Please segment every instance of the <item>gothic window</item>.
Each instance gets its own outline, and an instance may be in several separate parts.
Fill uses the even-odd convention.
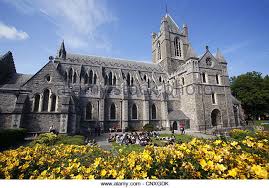
[[[113,85],[116,85],[116,76],[114,74],[113,81]]]
[[[147,76],[145,74],[144,76],[144,80],[146,81],[147,80]]]
[[[89,84],[92,84],[93,82],[93,72],[94,71],[90,70],[89,75]]]
[[[75,71],[73,79],[73,83],[76,83],[77,79],[77,75]]]
[[[137,114],[137,108],[136,104],[133,104],[132,109],[132,119],[138,119]]]
[[[38,112],[39,108],[40,99],[40,95],[38,94],[36,94],[34,98],[34,107],[33,111],[36,112]]]
[[[112,77],[112,72],[110,72],[109,75],[109,85],[112,85],[112,80],[113,82]]]
[[[94,74],[94,84],[97,84],[97,74]]]
[[[43,95],[43,104],[42,111],[48,111],[49,97],[50,91],[47,89],[45,89]]]
[[[92,118],[92,104],[89,102],[86,107],[86,120],[91,120]]]
[[[68,82],[71,83],[72,83],[73,74],[73,70],[72,67],[69,71],[69,77]]]
[[[159,80],[159,82],[162,82],[162,79],[160,75]]]
[[[112,120],[116,119],[116,108],[114,103],[112,103],[110,109],[110,119]]]
[[[204,73],[202,73],[202,83],[206,83],[206,74]]]
[[[152,114],[151,113],[152,117],[153,120],[156,119],[156,107],[153,103],[151,112]]]
[[[160,42],[157,43],[158,53],[158,60],[162,59],[161,58],[161,47]]]
[[[130,86],[130,74],[128,72],[127,77],[127,85]]]
[[[220,84],[220,76],[218,75],[216,75],[216,84]]]
[[[185,85],[185,80],[183,76],[181,79],[182,81],[182,85]]]
[[[212,100],[212,104],[216,104],[216,95],[217,94],[213,93],[211,95]]]
[[[134,80],[132,76],[131,81],[131,86],[135,85],[134,84]]]
[[[88,74],[85,75],[84,84],[88,84],[88,78],[89,80]]]
[[[105,75],[105,85],[108,85],[108,77],[109,76]]]
[[[51,97],[51,107],[50,111],[52,112],[56,111],[56,95],[52,94]]]
[[[150,80],[148,78],[148,88],[150,88]]]
[[[180,41],[178,37],[176,37],[174,41],[175,52],[175,56],[180,56],[181,58],[181,46]]]

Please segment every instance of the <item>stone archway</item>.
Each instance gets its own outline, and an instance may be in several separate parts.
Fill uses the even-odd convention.
[[[216,109],[214,109],[211,114],[211,122],[213,127],[223,124],[222,123],[220,110]]]
[[[177,122],[175,120],[172,125],[173,130],[177,130],[178,129]]]

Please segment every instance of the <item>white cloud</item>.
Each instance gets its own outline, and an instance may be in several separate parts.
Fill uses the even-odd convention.
[[[3,38],[11,40],[24,40],[28,38],[29,38],[29,36],[26,32],[18,30],[13,26],[9,26],[1,22],[0,23],[0,39]]]
[[[100,46],[108,51],[111,45],[107,43],[109,43],[106,36],[100,34],[100,27],[114,22],[116,19],[115,17],[108,8],[105,0],[61,0],[57,1],[53,0],[38,0],[34,1],[30,0],[6,0],[7,3],[11,4],[17,8],[20,12],[27,14],[41,14],[48,18],[51,23],[56,26],[57,30],[56,32],[60,39],[64,39],[68,43],[69,47],[74,48],[83,48],[88,44],[93,45],[97,48]],[[107,45],[103,46],[104,42],[102,41],[106,41]]]

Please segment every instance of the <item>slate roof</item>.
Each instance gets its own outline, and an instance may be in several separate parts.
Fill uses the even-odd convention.
[[[172,32],[177,33],[179,33],[179,28],[177,24],[176,23],[169,14],[167,14],[162,18],[168,22],[169,28]]]
[[[188,120],[189,118],[180,110],[176,110],[178,111],[170,111],[168,114],[168,119],[171,120]]]
[[[70,62],[75,63],[86,65],[92,65],[108,67],[123,69],[128,69],[144,71],[157,72],[165,73],[164,72],[164,70],[160,65],[156,64],[148,63],[137,61],[120,59],[116,58],[102,57],[98,56],[94,56],[82,55],[67,53],[66,59],[66,63]]]
[[[22,74],[17,73],[15,74],[14,74],[6,84],[0,86],[0,88],[11,89],[19,89],[20,87],[21,86],[32,77],[32,75]]]

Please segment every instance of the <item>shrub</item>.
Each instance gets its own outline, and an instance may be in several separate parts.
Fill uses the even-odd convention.
[[[245,138],[246,136],[250,136],[254,134],[250,131],[248,130],[235,129],[233,129],[229,131],[229,133],[230,137],[234,139],[241,140]]]
[[[26,135],[26,129],[20,128],[13,128],[9,129],[0,129],[0,148],[5,148],[16,144],[24,140],[24,139]]]
[[[58,136],[52,133],[44,133],[39,135],[36,140],[32,141],[30,144],[30,146],[32,146],[36,144],[44,144],[48,146],[51,146],[57,144],[75,145],[83,145],[84,143],[84,137],[80,135],[71,136],[65,135],[58,135]]]
[[[43,133],[45,134],[40,134],[37,138],[37,139],[31,142],[30,145],[41,144],[50,145],[54,145],[58,139],[57,135],[56,135],[52,133]]]
[[[149,124],[145,124],[143,128],[144,131],[154,131],[155,130],[154,125],[147,123]]]
[[[84,145],[84,137],[80,135],[71,136],[63,135],[59,135],[57,139],[56,144],[60,144],[73,145]]]

